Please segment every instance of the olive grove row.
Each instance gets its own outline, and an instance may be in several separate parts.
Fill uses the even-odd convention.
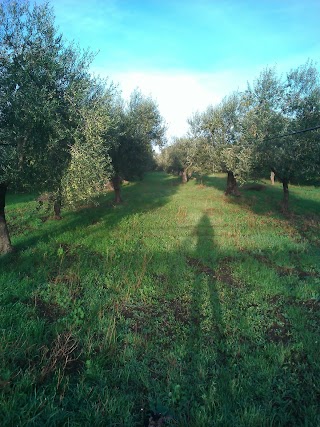
[[[53,205],[55,218],[59,219],[62,205],[81,203],[92,200],[108,181],[112,181],[116,202],[121,202],[120,185],[122,179],[140,178],[153,162],[153,146],[163,146],[165,137],[165,124],[153,99],[142,95],[137,89],[126,102],[116,84],[90,75],[90,65],[95,55],[91,52],[82,50],[73,43],[67,43],[55,27],[53,11],[48,4],[31,5],[28,0],[3,0],[0,4],[0,255],[12,251],[5,215],[5,197],[8,188],[36,193],[48,192]],[[284,75],[278,75],[275,69],[267,68],[244,92],[235,92],[223,99],[220,104],[208,107],[205,111],[196,113],[190,118],[188,135],[175,141],[158,155],[158,165],[168,172],[180,173],[184,183],[192,173],[226,172],[228,177],[226,193],[238,195],[238,184],[250,179],[265,176],[272,171],[284,187],[284,208],[288,209],[289,183],[301,183],[319,178],[320,160],[320,85],[319,72],[315,64],[310,61]]]
[[[133,92],[129,101],[124,101],[116,84],[90,75],[89,68],[94,56],[91,52],[82,50],[72,43],[67,43],[56,29],[52,10],[47,3],[43,5],[31,5],[29,1],[5,0],[0,3],[0,254],[10,252],[12,248],[5,217],[5,197],[8,186],[13,189],[34,192],[49,192],[54,206],[55,217],[59,219],[62,205],[88,201],[111,179],[117,203],[121,201],[120,188],[121,179],[140,177],[153,159],[152,148],[154,144],[162,144],[165,132],[165,126],[156,104],[151,98],[145,97],[137,90]]]
[[[320,178],[320,79],[318,68],[309,60],[307,63],[283,75],[278,75],[274,68],[266,68],[255,81],[242,92],[235,92],[223,99],[219,105],[209,107],[203,112],[197,112],[189,120],[188,137],[177,139],[173,144],[162,151],[158,159],[160,166],[167,171],[180,173],[184,183],[192,173],[227,172],[228,176],[226,194],[239,195],[237,180],[242,183],[251,178],[264,177],[272,172],[283,185],[283,208],[288,210],[289,183],[303,183]]]

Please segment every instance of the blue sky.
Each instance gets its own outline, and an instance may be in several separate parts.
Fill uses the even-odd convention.
[[[147,95],[151,94],[158,102],[159,108],[169,125],[168,136],[180,136],[187,131],[186,121],[193,111],[205,109],[207,105],[216,103],[233,90],[244,89],[247,81],[252,81],[267,66],[276,66],[281,73],[304,63],[309,58],[319,63],[320,55],[320,0],[237,1],[207,0],[139,0],[51,0],[55,12],[56,22],[66,39],[77,41],[81,47],[99,52],[92,66],[92,71],[119,83],[125,97],[137,86]]]

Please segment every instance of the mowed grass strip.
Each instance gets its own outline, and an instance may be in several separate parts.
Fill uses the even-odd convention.
[[[160,173],[152,173],[145,180],[123,187],[123,205],[113,206],[111,193],[101,198],[98,206],[84,206],[75,211],[65,211],[62,221],[44,220],[33,195],[9,195],[7,215],[16,252],[0,259],[0,290],[0,418],[2,426],[141,426],[145,425],[210,426],[319,426],[319,391],[320,226],[320,191],[313,187],[291,187],[291,214],[283,217],[279,205],[282,196],[280,185],[271,186],[267,183],[262,191],[243,190],[241,198],[224,197],[225,176],[220,175],[182,185],[177,178]]]

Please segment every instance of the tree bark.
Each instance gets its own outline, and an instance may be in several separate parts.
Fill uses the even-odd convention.
[[[227,182],[227,187],[225,193],[227,195],[229,195],[240,196],[240,192],[238,188],[238,185],[235,177],[232,171],[228,171]]]
[[[12,247],[8,230],[5,215],[5,200],[7,188],[7,184],[5,183],[0,183],[0,255],[6,254],[13,251],[13,247]]]
[[[121,192],[121,177],[118,175],[114,175],[112,179],[113,188],[115,193],[115,198],[114,200],[116,204],[118,204],[122,203]]]
[[[288,182],[287,180],[283,180],[283,201],[282,205],[283,209],[284,212],[288,212],[289,208],[289,195]]]
[[[182,182],[184,184],[188,182],[188,178],[187,171],[184,169],[181,174]]]
[[[53,210],[54,208],[54,219],[57,220],[62,220],[61,213],[62,200],[60,192],[54,201]]]
[[[275,173],[272,171],[271,170],[270,176],[271,184],[274,185],[275,183]]]

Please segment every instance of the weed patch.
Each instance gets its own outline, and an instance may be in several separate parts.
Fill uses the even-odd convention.
[[[57,388],[59,387],[65,375],[79,373],[83,367],[83,363],[81,359],[81,351],[77,339],[73,336],[71,332],[67,331],[57,335],[56,337],[49,347],[45,346],[41,347],[41,358],[40,365],[41,367],[38,380],[40,384],[42,383],[55,373],[58,373],[58,379]]]

